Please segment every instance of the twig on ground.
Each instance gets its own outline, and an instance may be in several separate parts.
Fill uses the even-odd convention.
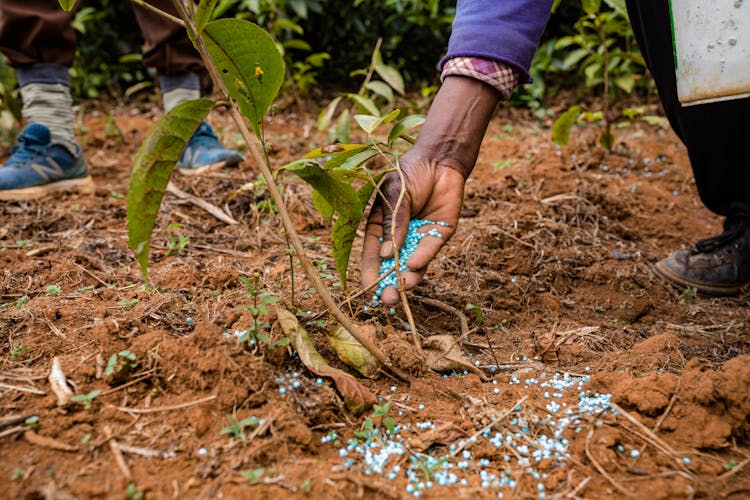
[[[122,452],[127,453],[134,454],[146,457],[155,458],[170,459],[175,457],[177,455],[173,452],[162,452],[162,451],[133,446],[117,443],[116,445]]]
[[[216,218],[230,225],[238,224],[238,222],[218,207],[200,198],[179,189],[173,182],[169,181],[165,190],[181,199],[185,200],[202,209]]]
[[[0,438],[15,434],[26,431],[28,427],[24,426],[15,426],[17,427],[12,427],[3,431],[0,432]]]
[[[33,387],[23,386],[19,386],[2,383],[0,383],[0,389],[13,390],[19,391],[21,392],[25,392],[37,395],[46,395],[46,392],[42,391]]]
[[[37,416],[36,414],[30,413],[31,414],[15,415],[11,415],[4,417],[0,420],[0,429],[4,429],[11,426],[21,423],[25,422],[29,417]]]
[[[685,472],[690,475],[691,478],[694,477],[692,473],[674,449],[657,436],[654,432],[614,402],[610,402],[610,407],[622,415],[630,422],[638,428],[645,435],[644,439],[648,440],[657,449],[658,449],[668,456]]]
[[[109,441],[109,446],[111,450],[115,460],[116,464],[125,478],[129,480],[132,476],[129,468],[126,463],[119,444],[117,442],[112,436],[112,432],[109,426],[105,425],[103,428],[105,435]]]
[[[78,450],[78,448],[50,437],[40,435],[32,431],[27,430],[24,434],[24,439],[30,443],[35,445],[54,450],[59,451],[73,452]]]
[[[165,412],[177,410],[197,405],[216,399],[218,395],[214,395],[194,401],[168,406],[149,408],[145,408],[115,407],[118,411],[129,413],[138,414]]]
[[[585,451],[587,456],[598,472],[617,490],[628,497],[635,497],[631,492],[627,490],[610,476],[594,457],[590,450],[590,441],[594,433],[595,428],[591,426],[585,444]]]
[[[156,373],[156,369],[152,369],[147,372],[128,382],[103,392],[98,396],[105,396],[119,391],[131,386],[135,384],[151,377]]]
[[[453,458],[462,451],[478,437],[488,430],[490,429],[503,420],[514,411],[516,407],[523,403],[529,396],[528,395],[521,398],[502,414],[470,437],[465,440],[463,445],[457,447],[451,454]]]

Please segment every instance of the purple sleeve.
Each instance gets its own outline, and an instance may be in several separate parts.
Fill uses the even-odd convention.
[[[532,58],[536,50],[541,36],[550,14],[552,0],[458,0],[456,15],[454,21],[447,55],[440,61],[440,68],[449,59],[457,57],[479,57],[509,64],[519,70],[521,83],[531,81],[528,73]]]

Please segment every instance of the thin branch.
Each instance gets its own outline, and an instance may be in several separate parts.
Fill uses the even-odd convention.
[[[141,414],[164,412],[173,411],[197,405],[216,399],[218,395],[213,395],[208,397],[193,401],[169,406],[146,408],[117,407],[115,408],[119,411],[128,413]]]
[[[145,9],[150,11],[168,20],[177,24],[182,27],[186,27],[184,22],[180,19],[157,8],[147,3],[143,0],[130,0],[134,3]]]

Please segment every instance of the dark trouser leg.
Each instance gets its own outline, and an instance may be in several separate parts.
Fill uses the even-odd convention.
[[[56,0],[0,0],[0,50],[8,59],[11,65],[16,67],[40,63],[51,63],[71,67],[75,56],[76,35],[70,24],[73,13],[64,12]]]
[[[638,43],[656,83],[662,105],[671,125],[687,148],[699,194],[704,204],[715,213],[726,216],[750,216],[750,148],[747,143],[750,130],[747,119],[750,114],[750,98],[694,106],[682,107],[677,98],[676,83],[670,24],[669,8],[667,0],[628,0],[627,4],[630,18]]]
[[[159,76],[168,76],[179,75],[190,72],[201,74],[205,72],[203,64],[198,53],[187,36],[185,29],[170,21],[146,9],[134,5],[135,15],[145,40],[143,59],[145,65],[156,69]],[[177,15],[171,0],[149,0],[149,3],[162,10],[171,14]]]

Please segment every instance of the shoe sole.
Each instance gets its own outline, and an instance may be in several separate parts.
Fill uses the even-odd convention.
[[[712,285],[693,281],[675,273],[666,266],[660,261],[655,264],[653,268],[656,274],[663,278],[672,284],[683,288],[690,287],[695,288],[699,294],[717,297],[737,296],[745,285],[730,285],[726,286]]]
[[[95,184],[91,176],[88,176],[83,178],[69,179],[62,180],[47,184],[18,189],[8,190],[0,190],[0,200],[5,201],[22,201],[38,199],[51,194],[66,193],[76,193],[90,195],[95,194]]]

